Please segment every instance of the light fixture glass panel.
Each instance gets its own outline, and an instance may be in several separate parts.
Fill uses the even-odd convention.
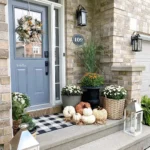
[[[86,12],[82,11],[81,13],[82,19],[82,25],[86,25]]]

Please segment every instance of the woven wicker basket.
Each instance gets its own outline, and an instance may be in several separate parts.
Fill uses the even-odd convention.
[[[119,100],[117,100],[106,98],[104,100],[104,107],[107,111],[108,115],[108,119],[117,120],[122,119],[123,118],[123,114],[125,105],[125,99]]]

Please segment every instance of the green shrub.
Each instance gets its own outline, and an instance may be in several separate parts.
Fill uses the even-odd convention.
[[[150,98],[147,96],[143,96],[142,98],[141,105],[143,109],[143,124],[150,126]]]
[[[26,114],[22,116],[22,123],[25,123],[29,125],[28,128],[29,131],[32,131],[35,127],[36,126],[34,122],[33,121],[32,117],[30,116],[28,115],[30,114]]]
[[[96,73],[86,73],[81,80],[81,86],[84,87],[98,87],[102,85],[103,85],[104,81],[104,80],[103,76],[100,75]]]
[[[13,120],[17,120],[21,119],[23,114],[24,114],[24,109],[28,107],[29,105],[30,107],[30,101],[29,97],[24,94],[16,92],[14,93],[12,93],[12,114]]]

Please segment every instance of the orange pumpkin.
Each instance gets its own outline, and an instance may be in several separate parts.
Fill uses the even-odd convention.
[[[82,116],[83,114],[83,109],[86,108],[91,108],[91,107],[90,103],[86,102],[80,102],[77,106],[76,104],[75,110],[76,108],[76,112],[81,114]]]

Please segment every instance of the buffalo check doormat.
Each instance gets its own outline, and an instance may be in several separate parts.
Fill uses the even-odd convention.
[[[64,117],[62,113],[58,113],[60,114],[46,115],[41,117],[37,117],[32,120],[35,122],[37,129],[37,135],[42,134],[49,132],[50,132],[60,129],[68,127],[73,125],[72,123],[64,121]]]

